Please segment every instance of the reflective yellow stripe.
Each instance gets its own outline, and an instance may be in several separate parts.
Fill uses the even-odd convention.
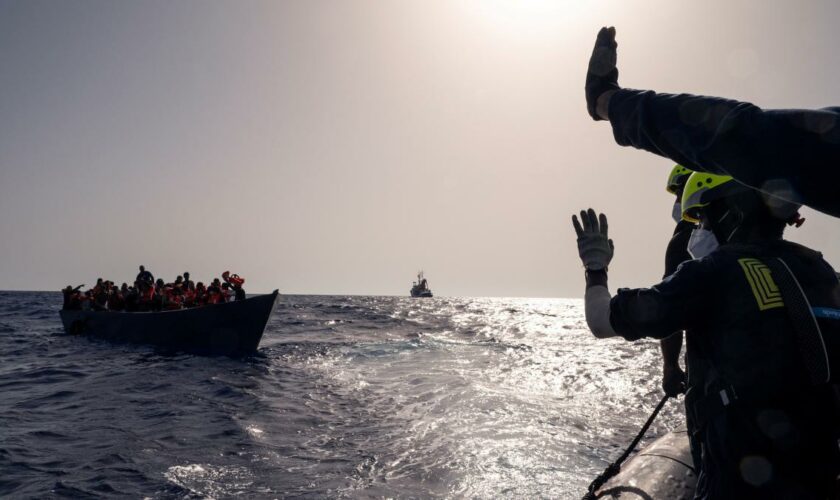
[[[759,310],[765,310],[780,307],[784,307],[784,303],[778,287],[772,278],[772,274],[769,268],[758,259],[750,258],[743,258],[738,261],[744,271],[747,280],[756,299]]]

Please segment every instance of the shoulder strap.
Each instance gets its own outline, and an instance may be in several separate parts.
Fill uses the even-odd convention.
[[[831,376],[829,358],[821,330],[808,300],[799,282],[783,259],[777,257],[766,259],[765,263],[770,269],[785,303],[785,308],[793,326],[801,356],[809,373],[812,383],[816,385],[829,382]]]

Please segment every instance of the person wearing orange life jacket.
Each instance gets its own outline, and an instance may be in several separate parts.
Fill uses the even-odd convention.
[[[220,279],[215,278],[211,284],[207,288],[207,304],[217,304],[223,301],[223,296]]]
[[[119,289],[115,286],[112,286],[110,292],[108,296],[107,305],[109,311],[121,311],[125,309],[125,300]]]
[[[196,304],[196,293],[194,289],[188,287],[183,290],[183,306],[186,308],[193,308]]]
[[[207,291],[205,286],[203,282],[197,282],[195,290],[195,302],[197,306],[207,305]]]
[[[233,293],[231,289],[230,283],[226,282],[222,284],[222,290],[223,302],[230,302],[232,297],[233,297]]]
[[[234,299],[236,301],[245,300],[246,294],[242,286],[246,280],[237,274],[233,274],[231,275],[229,271],[225,271],[222,275],[223,279],[228,282],[233,290],[235,296]]]

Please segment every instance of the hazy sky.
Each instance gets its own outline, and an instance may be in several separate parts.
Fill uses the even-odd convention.
[[[416,271],[423,267],[437,295],[582,296],[583,278],[569,217],[588,205],[607,212],[617,249],[611,272],[613,286],[645,286],[662,277],[664,249],[672,231],[671,198],[663,189],[670,161],[614,144],[608,124],[589,120],[583,98],[583,79],[595,33],[604,24],[618,29],[620,83],[627,87],[728,96],[768,107],[820,107],[840,104],[838,2],[706,1],[400,1],[280,1],[0,1],[0,289],[57,289],[69,283],[92,283],[98,275],[120,281],[132,279],[140,263],[167,279],[187,269],[200,280],[228,269],[246,277],[250,293],[278,288],[285,293],[406,294]],[[819,250],[840,267],[840,221],[805,209],[806,225],[787,236]]]

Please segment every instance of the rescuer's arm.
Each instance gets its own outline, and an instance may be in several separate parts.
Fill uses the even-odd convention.
[[[827,187],[826,178],[840,180],[840,112],[840,107],[815,110],[764,110],[750,103],[721,98],[683,94],[658,94],[652,91],[625,89],[620,88],[617,81],[615,29],[603,28],[598,35],[587,72],[586,97],[588,109],[594,120],[608,119],[612,125],[614,137],[618,144],[645,150],[670,159],[693,170],[730,175],[740,182],[790,201],[800,202],[835,216],[840,216],[840,206],[834,190]]]
[[[680,366],[679,361],[683,340],[683,335],[682,331],[678,331],[660,341],[660,345],[663,358],[663,370],[662,387],[665,393],[672,396],[685,392],[685,374]]]
[[[614,249],[613,243],[608,237],[608,226],[606,217],[603,213],[598,218],[593,209],[580,212],[580,222],[576,216],[571,217],[576,232],[579,255],[586,270],[585,315],[588,326],[594,335],[599,338],[611,337],[617,335],[610,324],[610,307],[611,295],[608,288],[607,275],[608,265],[613,255]]]

